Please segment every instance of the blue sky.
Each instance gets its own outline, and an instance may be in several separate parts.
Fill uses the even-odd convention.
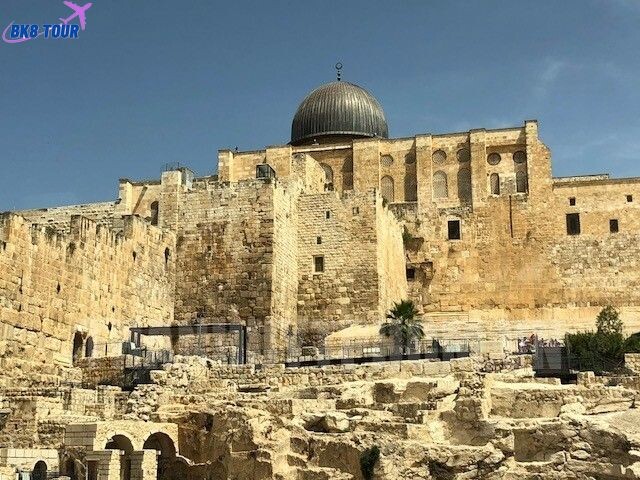
[[[256,149],[289,141],[291,118],[300,100],[313,88],[335,78],[333,64],[343,62],[343,78],[367,88],[382,102],[393,137],[520,125],[526,119],[538,118],[542,140],[552,149],[555,176],[608,172],[616,176],[640,176],[640,0],[458,1],[240,1],[96,0],[87,15],[88,25],[77,41],[38,39],[18,45],[0,44],[0,89],[3,109],[0,118],[0,211],[116,199],[118,178],[157,178],[166,163],[180,162],[201,175],[215,173],[218,148]],[[72,12],[59,0],[0,0],[0,23],[49,23]]]

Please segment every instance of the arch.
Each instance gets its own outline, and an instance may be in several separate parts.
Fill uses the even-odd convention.
[[[436,171],[433,175],[433,194],[434,198],[448,198],[448,191],[447,176],[444,171]]]
[[[395,196],[394,187],[394,181],[392,177],[388,175],[382,177],[381,182],[381,194],[384,199],[389,203],[394,202],[394,194]]]
[[[176,459],[176,450],[175,445],[171,437],[165,433],[161,432],[155,432],[146,439],[143,445],[143,449],[155,450],[158,454],[157,461],[157,478],[159,479],[163,478],[164,474],[173,461]]]
[[[381,158],[380,162],[383,167],[391,167],[394,162],[394,160],[392,156],[387,154],[388,155],[382,155]]]
[[[404,184],[405,192],[405,202],[413,202],[417,201],[417,175],[413,172],[409,172],[405,174],[405,186]]]
[[[469,168],[461,168],[458,172],[457,184],[458,190],[458,196],[461,202],[470,202],[472,198],[471,172]]]
[[[47,465],[45,461],[39,460],[34,466],[31,476],[31,480],[46,480],[47,476]]]
[[[522,170],[516,172],[516,193],[527,193],[528,189],[528,177],[526,171]]]
[[[159,201],[155,201],[151,203],[151,217],[150,221],[152,225],[158,225],[159,213]]]
[[[499,195],[500,193],[500,178],[498,173],[492,173],[490,176],[490,191],[492,195]]]
[[[353,160],[351,156],[350,156],[345,159],[342,167],[343,185],[343,190],[353,190]]]
[[[120,434],[115,434],[105,443],[105,450],[118,450],[121,452],[120,461],[120,480],[131,480],[131,454],[133,451],[133,445],[131,441],[127,436]]]
[[[325,186],[325,190],[332,190],[333,188],[333,184],[334,178],[333,169],[328,165],[324,163],[320,164],[324,172],[325,179],[324,180]]]
[[[86,341],[85,348],[85,357],[87,358],[91,358],[93,353],[94,346],[94,342],[91,336],[89,336]]]
[[[447,158],[447,154],[442,150],[440,149],[435,151],[432,155],[432,159],[433,163],[438,164],[444,164]]]
[[[73,364],[77,364],[75,363],[82,358],[83,348],[83,337],[81,332],[76,331],[73,338],[72,361]]]

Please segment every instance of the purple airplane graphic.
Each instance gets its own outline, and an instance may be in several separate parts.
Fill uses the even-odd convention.
[[[80,22],[80,27],[84,32],[86,25],[86,12],[92,5],[92,3],[88,3],[82,6],[80,6],[70,1],[64,1],[63,4],[75,11],[72,15],[66,18],[60,18],[59,20],[63,22],[65,25],[74,18],[78,17]]]

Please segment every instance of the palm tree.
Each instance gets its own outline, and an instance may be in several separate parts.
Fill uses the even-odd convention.
[[[402,354],[407,354],[409,350],[409,346],[412,341],[416,339],[422,339],[424,335],[423,327],[420,321],[417,317],[419,314],[413,302],[409,300],[403,300],[399,302],[394,302],[393,306],[386,315],[387,321],[381,327],[379,333],[388,337],[392,337],[397,345],[402,346]]]

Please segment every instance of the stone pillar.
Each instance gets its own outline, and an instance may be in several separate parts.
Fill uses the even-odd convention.
[[[380,189],[380,159],[379,140],[374,139],[353,140],[353,187],[354,191],[362,193],[370,189],[375,188],[378,192]]]
[[[233,172],[233,151],[225,149],[218,151],[218,180],[221,182],[230,182],[234,181]]]
[[[432,135],[420,135],[415,137],[416,163],[417,173],[416,171],[418,189],[417,193],[418,203],[418,212],[424,212],[430,209],[433,202],[432,183],[433,168],[431,159],[432,155]]]
[[[180,170],[162,172],[161,183],[161,196],[158,223],[158,226],[164,228],[175,229],[178,222],[178,206],[181,192],[183,188],[182,184],[183,174]]]
[[[87,454],[86,459],[88,467],[89,462],[97,462],[97,475],[95,479],[89,477],[88,480],[120,480],[121,470],[121,452],[118,450],[102,450],[100,451],[93,451]],[[89,470],[88,475],[92,474]]]
[[[474,206],[483,205],[488,197],[488,186],[486,152],[486,132],[484,129],[470,130],[470,146],[472,186],[472,201]]]
[[[158,460],[158,455],[156,450],[142,450],[140,451],[135,451],[130,454],[131,462],[131,480],[156,480],[157,476]]]

